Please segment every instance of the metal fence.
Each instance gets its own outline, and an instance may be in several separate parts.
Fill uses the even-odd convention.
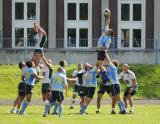
[[[96,49],[97,39],[91,40],[92,44],[91,48],[85,47],[89,44],[87,43],[85,38],[83,43],[85,44],[80,44],[84,47],[75,48],[74,45],[69,43],[70,42],[75,43],[67,39],[67,46],[65,49],[65,43],[66,41],[62,39],[58,39],[55,41],[48,41],[50,42],[54,42],[55,44],[55,48],[47,48],[47,44],[44,49],[44,53],[46,57],[51,59],[55,62],[53,63],[57,63],[61,60],[65,59],[70,64],[74,64],[83,62],[88,62],[92,64],[94,64],[96,60]],[[150,39],[146,40],[146,42],[145,49],[118,49],[117,46],[117,42],[115,38],[111,44],[109,51],[110,58],[114,58],[120,61],[120,63],[139,64],[160,64],[160,40],[156,40]],[[15,64],[19,62],[20,61],[24,60],[26,61],[31,59],[34,53],[34,48],[30,47],[26,39],[18,39],[23,41],[20,42],[23,42],[22,48],[1,48],[0,51],[0,64]],[[6,46],[11,46],[10,42],[4,42],[12,39],[7,38],[3,40],[3,45]]]

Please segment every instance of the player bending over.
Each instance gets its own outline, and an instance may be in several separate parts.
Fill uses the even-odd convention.
[[[124,94],[124,98],[123,98],[125,103],[125,107],[127,111],[127,106],[128,106],[127,102],[128,100],[131,108],[130,113],[134,113],[134,109],[132,96],[135,95],[135,94],[138,90],[138,86],[136,78],[134,73],[130,70],[129,71],[129,67],[128,64],[124,64],[122,68],[122,71],[119,75],[119,79],[120,79],[124,80],[127,86],[127,88],[125,90]]]

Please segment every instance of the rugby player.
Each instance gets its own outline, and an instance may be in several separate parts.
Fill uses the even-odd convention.
[[[135,94],[138,90],[138,86],[136,78],[134,73],[132,72],[134,71],[129,70],[129,66],[128,64],[124,64],[122,68],[122,71],[119,75],[119,79],[121,79],[125,81],[127,88],[125,90],[124,94],[124,98],[123,98],[125,103],[125,107],[127,111],[127,106],[128,106],[127,102],[128,100],[131,108],[130,113],[134,113],[134,109],[132,96],[135,95]]]
[[[35,79],[43,79],[43,77],[38,76],[36,71],[34,67],[35,67],[35,65],[33,61],[27,61],[26,64],[27,67],[24,73],[25,85],[26,100],[23,101],[22,107],[19,113],[20,114],[24,114],[25,111],[27,107],[30,102],[32,97],[32,93],[35,83]]]

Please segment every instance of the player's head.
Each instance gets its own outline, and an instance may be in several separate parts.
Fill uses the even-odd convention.
[[[33,23],[33,29],[34,33],[38,33],[37,23]]]
[[[77,69],[80,70],[83,68],[82,64],[77,64]]]
[[[112,62],[114,66],[118,67],[119,66],[119,62],[115,59],[113,59]]]
[[[129,65],[128,64],[124,64],[122,68],[123,71],[126,72],[128,71],[129,67]]]
[[[64,68],[67,64],[65,60],[63,60],[59,62],[59,65]]]
[[[28,61],[27,60],[26,65],[28,68],[35,67],[35,65],[33,61]]]
[[[104,11],[104,13],[103,13],[105,18],[109,18],[107,17],[111,16],[111,12],[107,7]]]
[[[107,29],[105,32],[106,35],[109,36],[113,36],[113,30],[111,29]]]
[[[90,69],[94,67],[88,63],[85,63],[84,66],[85,70],[89,70]]]
[[[58,73],[62,73],[63,72],[63,68],[60,66],[58,66],[57,71]]]
[[[26,65],[24,61],[20,61],[22,62],[19,62],[18,67],[19,65],[19,69],[23,69],[21,68],[25,67],[25,65]]]

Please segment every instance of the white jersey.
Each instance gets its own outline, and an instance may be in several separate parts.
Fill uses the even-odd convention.
[[[24,76],[25,76],[26,70],[27,70],[27,66],[26,66],[22,68],[21,77]],[[21,82],[25,82],[22,80],[21,78]]]
[[[122,72],[120,73],[118,78],[124,80],[126,83],[127,87],[129,87],[133,86],[133,81],[131,80],[136,79],[135,74],[130,70],[128,70],[128,73]]]
[[[86,72],[85,71],[83,68],[82,70],[78,70],[80,71],[76,70],[74,71],[72,75],[74,77],[76,77],[76,83],[75,84],[79,86],[86,86],[86,81],[85,76],[84,76]]]
[[[35,42],[36,40],[35,49],[42,49],[40,46],[41,41],[43,36],[42,36],[37,33],[35,36]]]
[[[44,64],[42,64],[42,72],[44,79],[43,78],[43,83],[50,83],[50,78],[52,74],[51,69],[53,68],[50,68]]]

